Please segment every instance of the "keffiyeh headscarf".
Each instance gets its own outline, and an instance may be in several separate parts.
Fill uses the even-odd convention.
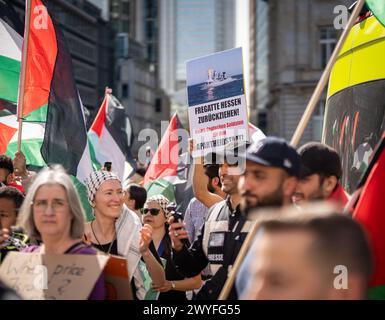
[[[168,206],[170,202],[165,196],[161,195],[154,195],[156,196],[152,196],[145,201],[144,207],[145,207],[151,202],[156,202],[163,210],[167,219],[169,217],[169,213],[167,209],[167,205]]]
[[[107,171],[93,171],[85,181],[87,192],[88,200],[91,205],[93,201],[94,201],[96,193],[100,187],[103,182],[110,180],[118,180],[120,183],[121,181],[119,178],[115,173]]]

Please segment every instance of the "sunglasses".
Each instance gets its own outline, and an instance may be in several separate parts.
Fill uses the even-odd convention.
[[[149,211],[151,215],[155,216],[159,214],[160,210],[161,209],[155,208],[150,208],[152,209],[147,208],[143,208],[145,209],[142,209],[142,214],[147,214]]]

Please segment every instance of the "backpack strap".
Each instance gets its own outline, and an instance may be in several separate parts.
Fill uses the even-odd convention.
[[[74,244],[63,253],[66,254],[72,254],[76,253],[80,250],[84,248],[91,247],[91,246],[86,244],[82,241]]]

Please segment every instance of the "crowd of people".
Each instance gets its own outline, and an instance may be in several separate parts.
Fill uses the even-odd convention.
[[[170,206],[171,199],[161,194],[148,196],[145,188],[140,184],[123,181],[112,171],[101,170],[92,172],[85,182],[89,204],[92,208],[94,219],[86,222],[83,207],[71,179],[62,167],[57,165],[46,168],[37,173],[28,170],[22,153],[16,153],[14,160],[4,155],[0,156],[0,264],[10,251],[37,252],[47,254],[103,254],[120,256],[127,259],[129,279],[134,299],[156,299],[162,301],[195,300],[214,300],[218,299],[247,236],[254,229],[255,235],[238,272],[235,283],[228,295],[227,299],[365,299],[372,268],[372,258],[368,240],[363,228],[342,210],[349,200],[349,196],[339,182],[342,172],[340,159],[336,151],[327,145],[317,142],[308,143],[296,150],[283,139],[269,137],[251,144],[232,143],[222,152],[194,159],[192,183],[194,194],[181,220],[177,218]],[[107,298],[103,272],[96,282],[88,298],[101,300]],[[337,286],[335,270],[339,265],[348,269],[347,286]],[[144,267],[148,271],[153,295],[149,295],[141,271]],[[17,298],[17,293],[8,292],[2,297]],[[0,294],[7,289],[2,284]]]

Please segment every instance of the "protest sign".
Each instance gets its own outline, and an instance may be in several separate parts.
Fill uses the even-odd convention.
[[[107,292],[107,300],[133,300],[133,297],[129,277],[127,264],[127,260],[124,258],[116,256],[111,256],[106,266],[104,271],[105,275],[105,280]]]
[[[248,125],[243,73],[242,52],[242,48],[236,48],[195,59],[187,62],[187,80],[188,102],[189,106],[188,110],[191,136],[195,142],[193,155],[194,157],[206,154],[210,152],[223,150],[226,144],[233,141],[246,141],[248,137]]]
[[[3,262],[0,268],[0,279],[8,286],[14,290],[24,299],[35,300],[33,299],[62,300],[84,300],[88,298],[95,284],[108,261],[109,257],[104,255],[67,254],[59,255],[51,255],[36,253],[10,252]]]

